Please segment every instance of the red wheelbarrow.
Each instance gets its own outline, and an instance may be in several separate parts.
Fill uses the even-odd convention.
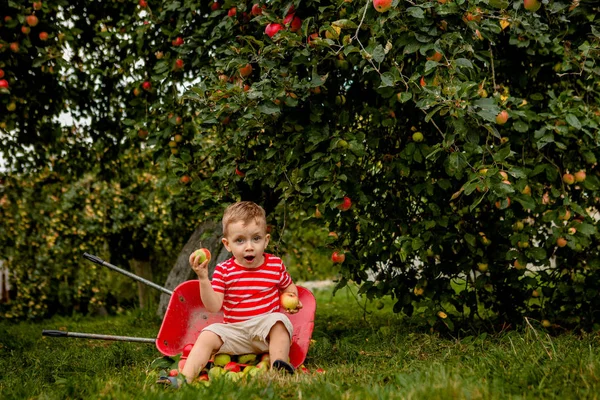
[[[155,343],[158,350],[165,356],[174,356],[181,353],[186,345],[195,343],[196,339],[204,327],[216,323],[224,322],[222,312],[212,313],[207,311],[203,305],[200,295],[199,281],[193,280],[183,282],[172,291],[158,285],[127,271],[108,263],[96,256],[84,253],[84,257],[93,262],[111,269],[130,277],[171,296],[166,312],[156,339],[135,337],[69,332],[54,330],[43,330],[42,335],[53,337],[66,337],[121,341]],[[291,364],[297,367],[303,363],[307,354],[314,326],[314,319],[316,308],[316,302],[312,293],[306,288],[298,286],[299,298],[304,307],[296,314],[287,314],[293,325],[293,334],[289,357]]]

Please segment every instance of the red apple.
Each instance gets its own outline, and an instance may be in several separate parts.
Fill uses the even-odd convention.
[[[30,15],[26,17],[26,21],[29,26],[34,27],[37,25],[38,25],[39,21],[37,17],[34,15]]]
[[[272,38],[275,34],[281,30],[285,29],[283,28],[285,27],[280,24],[276,23],[271,23],[267,25],[265,29],[265,34]]]
[[[574,174],[575,183],[576,182],[581,182],[585,181],[586,177],[586,172],[582,170],[579,171]]]
[[[230,361],[223,367],[225,371],[240,372],[241,369],[239,364],[234,361]]]
[[[199,262],[199,263],[203,263],[205,261],[210,261],[211,259],[211,254],[209,250],[205,248],[201,248],[201,249],[195,251],[194,254]]]
[[[48,33],[44,31],[39,33],[39,39],[43,41],[49,40],[48,39],[49,36]]]
[[[184,41],[182,37],[178,37],[172,41],[172,45],[176,47],[183,45]]]
[[[138,137],[141,139],[145,139],[148,135],[148,131],[143,129],[139,129],[138,132]]]
[[[319,37],[318,33],[313,33],[309,35],[307,39],[307,43],[310,47],[314,47],[315,45],[316,44],[312,43],[311,44],[312,40],[318,39]]]
[[[24,25],[24,26],[21,27],[21,32],[26,35],[30,33],[31,29],[30,27]]]
[[[218,2],[216,1],[211,4],[211,10],[214,11],[215,11],[221,8],[221,4]]]
[[[241,77],[247,77],[252,74],[253,69],[252,65],[248,63],[244,66],[239,68],[239,72]]]
[[[140,7],[144,8],[147,7],[148,4],[146,0],[139,0],[139,3],[138,3]]]
[[[0,69],[0,79],[4,77],[5,73],[4,73],[3,69]]]
[[[507,121],[509,119],[509,115],[507,111],[506,110],[502,110],[496,117],[496,123],[500,125],[504,125]]]
[[[11,42],[9,46],[11,50],[12,51],[16,53],[19,52],[20,46],[18,42]]]
[[[281,305],[285,310],[290,311],[297,309],[299,303],[299,299],[297,295],[295,293],[289,292],[283,292],[280,297],[280,301]]]
[[[178,376],[179,373],[177,369],[171,369],[168,374],[171,378],[172,377]]]
[[[575,183],[575,178],[572,174],[568,173],[565,173],[562,178],[564,183],[568,184],[569,185],[573,185],[571,184]]]
[[[392,0],[373,0],[373,5],[376,10],[377,11],[381,13],[388,11],[391,8],[392,4]]]
[[[191,178],[187,175],[185,175],[180,178],[180,182],[185,185],[186,184],[188,184],[191,180]]]
[[[177,59],[175,62],[175,69],[182,69],[184,65],[184,61],[181,59]]]
[[[338,263],[340,264],[344,262],[345,260],[345,254],[341,252],[337,252],[337,251],[332,253],[332,257],[331,258],[333,263]]]
[[[559,237],[556,241],[556,245],[561,248],[566,246],[567,244],[567,240],[565,238]]]
[[[524,7],[525,9],[530,11],[535,12],[541,7],[541,3],[537,0],[523,0]]]
[[[0,79],[0,89],[7,89],[9,88],[9,84],[7,80],[4,79]]]
[[[263,11],[263,7],[262,7],[257,3],[253,5],[251,11],[251,15],[255,16],[262,15]]]
[[[291,22],[290,27],[290,31],[292,32],[296,32],[300,30],[302,26],[302,21],[299,17],[295,16],[294,17]]]
[[[231,7],[228,11],[228,16],[231,17],[235,16],[237,12],[237,8],[235,7]]]
[[[287,15],[286,16],[283,21],[283,24],[286,26],[288,26],[292,21],[294,17],[294,14],[292,13]]]
[[[351,208],[352,202],[350,198],[346,196],[345,196],[342,203],[338,205],[338,209],[339,209],[342,211],[346,211]]]
[[[33,4],[32,5],[34,10],[41,10],[42,6],[42,2],[40,1],[38,2],[33,2]]]
[[[142,84],[142,88],[147,91],[151,90],[152,85],[151,84],[149,81],[144,81]]]

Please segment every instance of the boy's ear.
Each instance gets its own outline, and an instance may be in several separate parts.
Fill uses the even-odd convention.
[[[270,234],[266,234],[265,237],[265,247],[267,247],[269,243],[270,239]]]
[[[222,239],[223,246],[224,245],[227,250],[227,251],[231,252],[231,250],[229,246],[228,240],[224,237]]]

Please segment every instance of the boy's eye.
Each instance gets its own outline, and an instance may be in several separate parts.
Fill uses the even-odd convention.
[[[244,240],[240,238],[238,239],[236,239],[236,243],[240,243],[240,244],[244,242]]]
[[[256,242],[260,241],[261,237],[259,236],[257,236],[252,239]]]

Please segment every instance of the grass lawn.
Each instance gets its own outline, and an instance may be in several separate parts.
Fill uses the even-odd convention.
[[[313,337],[315,341],[305,364],[311,373],[285,377],[275,374],[264,375],[247,382],[232,382],[226,379],[215,380],[209,387],[185,387],[179,391],[155,385],[156,371],[149,366],[160,354],[152,344],[41,337],[41,330],[62,328],[69,331],[147,337],[155,337],[162,321],[151,314],[133,311],[127,316],[57,318],[35,323],[0,323],[0,399],[64,399],[68,398],[153,399],[165,398],[256,399],[461,399],[553,398],[595,399],[600,397],[600,335],[592,334],[583,337],[568,334],[552,337],[534,326],[493,336],[484,334],[456,340],[425,332],[391,312],[391,301],[381,311],[368,304],[366,315],[352,294],[345,290],[332,297],[330,291],[317,291],[317,315]],[[321,374],[314,373],[319,367],[326,371]]]

